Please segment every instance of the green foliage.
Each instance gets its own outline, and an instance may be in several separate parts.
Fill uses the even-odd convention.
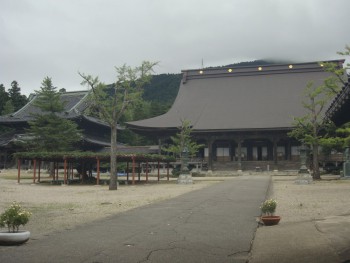
[[[4,108],[4,107],[7,102],[8,100],[9,102],[9,96],[5,89],[4,85],[2,84],[0,84],[0,115],[5,115],[4,110],[3,112]]]
[[[39,91],[35,91],[38,96],[37,97],[33,103],[33,105],[39,108],[44,112],[53,113],[60,113],[64,111],[64,104],[61,100],[61,94],[55,90],[57,89],[57,88],[53,86],[53,84],[51,78],[47,77],[43,79],[42,85]]]
[[[27,159],[31,160],[36,159],[51,161],[55,160],[58,161],[62,161],[66,158],[72,160],[79,160],[83,159],[87,160],[91,160],[95,162],[97,158],[104,161],[110,159],[110,153],[83,152],[76,151],[62,152],[56,152],[38,151],[36,152],[18,152],[13,155],[16,158],[23,159]],[[134,154],[117,153],[117,157],[116,158],[122,162],[129,161],[133,158],[135,158],[135,161],[151,161],[170,162],[175,161],[175,157],[154,154],[132,153]]]
[[[20,87],[19,87],[17,82],[13,81],[11,84],[11,89],[9,89],[7,93],[3,84],[0,84],[0,115],[4,115],[12,113],[18,110],[24,106],[27,102],[28,101],[25,95],[21,95],[20,92]]]
[[[304,99],[301,103],[307,112],[304,116],[294,118],[294,128],[288,135],[297,139],[303,144],[308,145],[312,148],[313,159],[312,164],[313,175],[314,179],[320,179],[319,162],[318,151],[322,136],[321,132],[327,130],[331,124],[324,121],[324,111],[329,102],[336,94],[340,90],[338,77],[336,73],[324,80],[323,84],[317,86],[312,82],[308,83],[304,91]],[[336,65],[332,65],[328,64],[327,69],[333,69],[339,67]]]
[[[263,202],[261,206],[261,210],[263,214],[272,215],[275,211],[277,207],[277,201],[273,199],[268,199]]]
[[[205,145],[200,145],[193,141],[192,140],[191,136],[192,128],[190,122],[186,120],[184,120],[179,128],[180,131],[174,136],[170,138],[172,142],[168,147],[163,147],[162,150],[171,153],[176,157],[181,157],[182,153],[185,148],[189,151],[189,155],[190,157],[194,157],[200,148],[201,148]]]
[[[336,53],[343,56],[350,56],[350,46],[348,45],[345,46],[345,51],[339,52]],[[345,67],[343,68],[346,70],[350,69],[350,63],[347,63]]]
[[[116,67],[117,75],[117,81],[114,83],[108,86],[99,81],[98,77],[93,77],[90,75],[79,74],[83,79],[82,85],[86,85],[91,88],[90,103],[90,109],[91,113],[99,116],[103,120],[108,123],[111,129],[111,160],[110,164],[112,177],[110,181],[109,190],[117,190],[117,178],[116,174],[117,170],[117,163],[116,159],[117,147],[117,126],[118,122],[124,115],[127,109],[141,101],[144,86],[149,83],[152,77],[153,68],[157,63],[145,61],[138,67],[133,68],[124,64],[122,67]]]
[[[22,208],[18,203],[14,202],[13,202],[10,207],[5,210],[0,216],[0,227],[7,227],[9,232],[18,232],[20,226],[23,225],[23,226],[27,224],[31,215],[31,213]]]
[[[81,140],[81,135],[78,129],[77,124],[69,120],[60,117],[52,113],[49,114],[41,115],[37,115],[34,121],[29,122],[30,128],[28,131],[30,135],[33,135],[32,139],[29,145],[32,150],[60,151],[74,149],[74,144]]]
[[[142,97],[143,89],[144,85],[149,82],[152,76],[149,72],[153,72],[153,67],[158,63],[153,63],[144,61],[140,67],[132,68],[130,66],[124,65],[120,67],[116,67],[117,75],[117,81],[109,86],[99,81],[98,77],[92,77],[91,75],[79,74],[83,79],[82,85],[86,85],[91,88],[90,105],[91,113],[97,115],[109,124],[114,125],[123,115],[130,106],[139,103]]]
[[[333,149],[338,152],[342,152],[344,148],[350,146],[350,123],[346,123],[342,127],[328,126],[328,129],[324,129],[328,132],[318,141],[322,147],[323,154],[329,155]],[[347,75],[346,70],[350,68],[350,64],[349,63],[343,68],[338,65],[334,63],[323,63],[326,71],[333,73],[335,77],[331,77],[326,80],[324,85],[328,87],[331,94],[339,91],[339,85],[344,85],[347,81],[348,76]],[[344,52],[338,52],[338,54],[345,56],[350,56],[350,46],[346,45]]]
[[[15,110],[14,106],[13,105],[12,100],[8,99],[10,100],[7,100],[4,106],[3,105],[2,115],[5,115],[13,113]]]
[[[161,74],[159,75],[154,75],[150,83],[145,86],[144,90],[143,99],[147,101],[153,102],[163,105],[161,104],[167,105],[172,104],[176,97],[180,86],[180,82],[183,74]]]
[[[324,137],[320,139],[320,144],[322,147],[322,152],[326,155],[328,155],[334,150],[338,152],[342,152],[345,147],[350,147],[350,123],[347,123],[342,126],[343,127],[335,128],[335,132]]]
[[[75,143],[81,140],[81,134],[76,123],[72,121],[63,118],[58,115],[64,111],[64,105],[60,97],[60,93],[56,91],[56,87],[53,86],[51,78],[47,77],[43,80],[40,91],[36,91],[37,97],[33,103],[37,107],[42,111],[39,113],[33,114],[34,120],[29,122],[30,127],[27,132],[28,137],[18,143],[28,149],[35,151],[39,150],[48,151],[61,151],[73,149]]]
[[[21,95],[21,89],[18,84],[16,80],[11,83],[11,87],[8,91],[9,97],[11,100],[14,107],[14,110],[17,111],[23,107],[28,101],[25,95]]]

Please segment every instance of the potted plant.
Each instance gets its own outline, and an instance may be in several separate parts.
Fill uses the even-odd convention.
[[[277,205],[277,201],[273,199],[268,199],[263,202],[261,206],[261,211],[262,213],[261,220],[264,224],[265,225],[274,225],[278,224],[281,218],[280,216],[276,216],[274,215]]]
[[[30,233],[29,231],[19,231],[19,227],[22,225],[23,226],[28,223],[31,213],[23,209],[17,202],[13,202],[0,216],[0,227],[7,227],[8,231],[4,232],[0,232],[0,245],[16,245],[21,244],[25,242],[29,239]]]

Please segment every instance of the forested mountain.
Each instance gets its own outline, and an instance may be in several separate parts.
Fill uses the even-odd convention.
[[[182,74],[161,74],[159,75],[154,75],[151,81],[144,89],[143,99],[149,101],[167,104],[171,103],[172,104],[177,95],[179,88]]]

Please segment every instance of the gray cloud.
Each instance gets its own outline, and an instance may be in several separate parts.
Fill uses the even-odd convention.
[[[80,85],[81,80],[78,75],[78,71],[99,76],[105,82],[112,82],[115,77],[114,67],[126,63],[133,66],[140,64],[142,60],[161,61],[156,73],[178,73],[183,69],[201,67],[202,58],[205,66],[217,66],[242,61],[267,58],[282,60],[292,60],[297,62],[314,61],[339,58],[336,52],[344,50],[345,45],[350,43],[350,38],[346,24],[350,7],[350,0],[296,0],[292,1],[274,0],[218,0],[214,1],[202,0],[132,0],[128,1],[106,0],[1,0],[0,5],[0,82],[9,87],[12,80],[17,80],[22,88],[22,92],[28,94],[39,88],[44,76],[50,76],[56,86],[70,90],[84,89]]]

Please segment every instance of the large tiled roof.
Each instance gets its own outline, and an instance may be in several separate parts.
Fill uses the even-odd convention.
[[[75,118],[83,113],[87,106],[85,99],[88,94],[88,91],[78,91],[76,92],[66,92],[61,94],[61,99],[64,103],[65,107],[64,111],[61,115],[66,118]],[[4,116],[0,116],[0,123],[11,122],[25,122],[33,119],[33,114],[41,113],[41,110],[33,105],[37,97],[38,96],[34,96],[32,100],[29,102],[22,108],[16,112],[12,114]]]
[[[306,112],[302,105],[303,92],[308,82],[312,81],[316,85],[320,85],[326,77],[330,77],[330,73],[324,71],[323,67],[317,62],[305,63],[273,65],[266,65],[261,67],[221,68],[190,70],[184,70],[182,80],[177,98],[169,111],[163,115],[148,119],[128,123],[129,127],[136,131],[149,131],[173,129],[180,126],[182,120],[189,120],[193,126],[193,132],[231,131],[265,129],[288,129],[292,128],[293,117],[304,116]],[[342,64],[343,61],[332,61]]]

